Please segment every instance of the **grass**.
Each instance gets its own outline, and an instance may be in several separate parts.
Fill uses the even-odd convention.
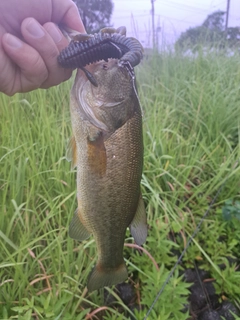
[[[183,262],[177,269],[151,313],[150,319],[189,319],[188,313],[180,312],[187,301],[189,284],[183,282],[182,269],[193,268],[196,262],[215,279],[214,285],[220,296],[229,299],[240,307],[240,272],[236,270],[240,260],[240,223],[238,207],[240,198],[240,171],[239,167],[240,147],[240,121],[239,104],[240,62],[238,55],[227,57],[210,53],[194,59],[169,53],[150,57],[139,67],[137,74],[139,93],[144,115],[143,127],[145,148],[142,187],[148,217],[149,235],[144,248],[146,252],[141,255],[130,246],[125,246],[124,253],[129,271],[130,282],[135,286],[137,299],[141,307],[137,310],[125,305],[117,295],[115,305],[104,306],[102,292],[88,293],[85,288],[86,278],[96,261],[94,239],[78,243],[68,237],[68,227],[76,206],[75,172],[70,171],[70,165],[64,158],[66,145],[71,133],[69,110],[69,95],[71,81],[45,91],[39,90],[26,94],[18,94],[13,97],[0,96],[1,125],[0,130],[0,244],[0,319],[65,319],[96,319],[97,315],[105,319],[118,319],[143,318],[190,236],[219,188],[226,179],[224,188],[184,257]],[[128,232],[126,242],[130,245],[133,241]],[[229,257],[235,258],[236,264],[229,264]],[[224,219],[227,209],[232,214]]]

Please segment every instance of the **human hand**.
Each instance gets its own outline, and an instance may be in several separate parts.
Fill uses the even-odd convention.
[[[47,88],[59,84],[68,79],[71,75],[71,70],[61,68],[57,62],[57,57],[62,49],[68,45],[68,41],[64,36],[56,24],[61,24],[75,30],[81,32],[85,32],[84,28],[76,6],[71,0],[0,0],[0,91],[8,95],[12,95],[18,92],[25,92],[40,88]]]

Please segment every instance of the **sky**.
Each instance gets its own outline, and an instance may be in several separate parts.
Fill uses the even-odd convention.
[[[189,1],[183,0],[155,0],[154,4],[156,37],[160,47],[171,45],[175,42],[182,32],[186,31],[189,27],[195,27],[201,25],[207,16],[217,10],[226,11],[227,5],[227,0],[193,0]],[[151,0],[113,0],[114,6],[111,23],[114,27],[125,26],[127,27],[127,36],[132,36],[137,38],[140,40],[144,47],[152,47],[152,30],[151,7]],[[240,26],[240,0],[230,0],[229,22],[227,26],[231,27]]]

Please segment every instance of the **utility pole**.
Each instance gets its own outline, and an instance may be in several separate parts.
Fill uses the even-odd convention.
[[[226,16],[225,29],[225,33],[227,33],[228,24],[229,14],[230,4],[230,0],[227,0],[227,7]]]
[[[151,0],[152,10],[151,8],[152,18],[152,42],[153,48],[154,50],[156,46],[155,35],[155,26],[154,13],[155,15],[154,8],[154,4],[155,0]]]

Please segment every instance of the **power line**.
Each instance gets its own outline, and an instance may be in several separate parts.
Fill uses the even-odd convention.
[[[129,15],[119,16],[114,17],[114,19],[130,18],[141,17],[148,17],[146,16],[150,17],[150,16],[149,12],[148,14],[145,14],[133,15],[130,13]]]
[[[174,18],[160,14],[155,14],[155,17],[168,19],[169,20],[173,20],[187,24],[194,24],[195,22],[183,19],[180,19]],[[114,21],[116,19],[131,18],[135,19],[136,18],[148,17],[147,16],[150,18],[150,13],[146,14],[141,14],[133,15],[130,13],[129,15],[119,16],[114,17]]]
[[[148,16],[149,20],[152,17],[152,30],[156,30],[154,29],[156,28],[153,29],[153,23],[155,26],[155,22],[154,20],[157,16],[162,19],[168,23],[177,24],[173,22],[175,21],[179,21],[178,22],[191,26],[195,26],[196,25],[196,21],[190,21],[185,19],[189,17],[187,17],[183,19],[179,19],[172,17],[167,16],[160,14],[153,14],[156,13],[151,11],[153,10],[142,9],[138,9],[136,15],[136,10],[121,10],[118,12],[125,12],[130,14],[122,15],[114,17],[115,20],[122,19],[136,19],[147,18]],[[193,11],[201,15],[207,15],[203,12],[207,12],[208,11],[201,9],[198,7],[189,6],[182,3],[181,9],[189,11],[187,10]],[[161,0],[161,3],[178,9],[180,4],[173,1]],[[229,19],[238,18],[234,16],[229,14],[229,9],[228,11],[228,21],[226,21],[226,24],[228,24]],[[154,42],[154,32],[152,32],[153,38],[153,44]],[[141,2],[145,1],[147,5],[147,1],[143,0],[138,0]],[[216,6],[220,6],[223,2],[221,2],[221,3]],[[152,4],[154,0],[150,0]],[[201,12],[197,11],[199,10],[203,11]],[[154,11],[156,11],[155,9],[154,7]],[[202,23],[198,23],[199,25]],[[229,1],[230,3],[230,0],[226,0]]]
[[[189,21],[184,19],[183,21],[183,19],[179,19],[166,16],[162,15],[159,16],[170,20],[174,20],[188,24],[194,24],[194,22],[193,21]]]
[[[209,10],[204,9],[202,8],[185,5],[184,3],[178,3],[170,1],[162,0],[161,1],[161,3],[164,3],[166,5],[173,6],[177,8],[181,7],[180,8],[182,9],[185,8],[184,10],[200,11],[205,12],[205,13],[209,11]]]

